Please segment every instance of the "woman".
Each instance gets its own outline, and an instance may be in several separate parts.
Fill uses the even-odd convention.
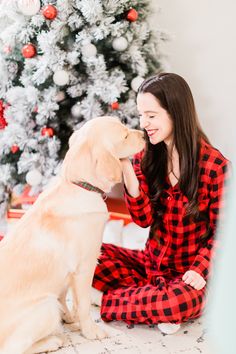
[[[144,251],[130,250],[107,244],[103,244],[101,256],[95,272],[93,287],[103,292],[101,314],[103,321],[122,320],[131,324],[141,323],[158,324],[159,329],[165,333],[175,333],[179,328],[181,323],[200,316],[205,306],[206,284],[208,279],[218,217],[221,206],[224,183],[229,162],[219,151],[212,146],[199,125],[192,95],[189,87],[183,78],[173,73],[163,73],[146,79],[139,88],[137,99],[137,106],[140,118],[140,127],[144,130],[146,139],[146,149],[133,158],[133,168],[128,158],[122,161],[125,189],[125,199],[133,221],[141,227],[150,227],[149,237]]]

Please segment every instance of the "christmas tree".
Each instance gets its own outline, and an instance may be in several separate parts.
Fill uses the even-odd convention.
[[[106,115],[116,115],[125,123],[132,127],[138,127],[138,121],[135,102],[136,91],[144,78],[155,72],[161,71],[159,43],[166,38],[162,31],[151,31],[148,24],[148,16],[150,12],[150,1],[146,0],[57,0],[51,1],[41,0],[2,0],[0,7],[0,150],[0,214],[4,215],[11,192],[15,190],[19,194],[27,183],[31,186],[31,194],[38,193],[48,181],[57,171],[67,148],[68,136],[85,121],[97,116]]]

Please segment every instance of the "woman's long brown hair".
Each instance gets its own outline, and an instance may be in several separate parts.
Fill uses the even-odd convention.
[[[161,73],[145,80],[139,88],[138,93],[150,93],[157,99],[159,103],[168,113],[173,122],[173,144],[176,148],[179,155],[180,172],[179,185],[181,192],[188,198],[189,202],[187,206],[187,215],[194,218],[199,216],[197,195],[199,180],[199,168],[198,164],[200,153],[200,149],[201,139],[204,139],[209,144],[209,140],[202,130],[199,123],[191,90],[185,80],[179,75],[172,73]],[[155,145],[151,144],[146,133],[146,147],[141,166],[143,172],[146,177],[149,186],[150,194],[154,207],[158,205],[158,200],[160,195],[163,190],[167,175],[168,161],[168,154],[166,145],[163,141]]]

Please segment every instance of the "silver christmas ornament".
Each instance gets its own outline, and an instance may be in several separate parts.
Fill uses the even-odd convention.
[[[84,45],[81,50],[82,51],[82,55],[87,58],[96,56],[97,52],[97,49],[95,45],[91,43]]]
[[[32,16],[38,13],[40,9],[40,0],[18,0],[17,3],[18,8],[21,13],[27,16]]]
[[[34,186],[36,186],[40,184],[42,180],[43,176],[42,175],[37,169],[34,169],[30,171],[26,174],[26,181],[29,185]]]
[[[134,79],[132,79],[131,83],[131,87],[133,91],[137,92],[140,86],[144,80],[144,78],[139,76],[135,77]]]
[[[126,38],[124,37],[118,37],[113,40],[112,45],[113,49],[117,51],[122,51],[126,50],[128,46],[128,42]]]
[[[60,86],[64,86],[64,85],[68,84],[69,80],[69,73],[65,70],[59,70],[54,73],[53,78],[54,83]]]
[[[81,112],[81,107],[80,103],[76,103],[73,107],[72,105],[71,111],[71,115],[72,113],[73,117],[78,118],[80,116]]]

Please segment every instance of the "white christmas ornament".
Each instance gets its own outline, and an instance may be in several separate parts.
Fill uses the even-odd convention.
[[[41,182],[43,177],[41,173],[36,169],[34,169],[30,171],[26,174],[26,181],[29,185],[34,186],[39,185]]]
[[[63,70],[59,70],[54,73],[53,78],[54,83],[60,86],[64,86],[64,85],[68,84],[69,80],[69,75],[67,71]]]
[[[17,3],[18,8],[22,14],[26,15],[27,16],[32,16],[38,13],[40,9],[40,0],[18,0]]]
[[[124,37],[118,37],[113,40],[112,45],[113,49],[117,51],[122,51],[126,50],[128,46],[128,42],[126,38]]]
[[[74,115],[72,116],[76,118],[80,116],[81,112],[81,110],[80,103],[76,103],[73,107],[72,105],[71,112],[71,114]]]
[[[132,79],[131,83],[131,87],[133,91],[137,92],[140,86],[144,80],[144,78],[139,76],[135,77],[134,79]]]
[[[96,56],[97,52],[97,49],[95,45],[91,43],[84,45],[81,50],[82,51],[82,55],[87,58]]]

